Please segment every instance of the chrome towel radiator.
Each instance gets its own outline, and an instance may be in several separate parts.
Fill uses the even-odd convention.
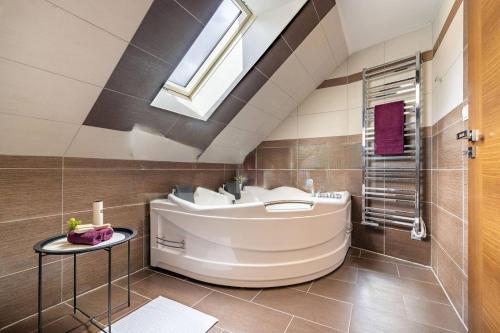
[[[420,134],[421,106],[421,56],[419,51],[415,56],[408,57],[363,70],[362,158],[363,170],[362,199],[362,224],[373,226],[390,226],[411,229],[411,238],[421,240],[426,237],[426,227],[421,215],[421,138]],[[375,154],[374,143],[375,139],[374,110],[376,105],[401,100],[405,101],[404,146],[403,154],[387,156]]]

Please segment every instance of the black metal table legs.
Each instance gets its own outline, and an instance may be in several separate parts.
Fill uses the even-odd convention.
[[[108,250],[107,248],[108,254],[108,311],[107,315],[108,319],[108,333],[111,333],[111,322],[112,302],[112,286],[111,282],[112,274],[111,270],[112,254],[111,248],[109,248]]]
[[[77,254],[73,253],[73,315],[76,315],[77,311],[81,313],[88,318],[90,323],[98,328],[103,332],[111,333],[112,314],[114,310],[125,305],[130,306],[131,302],[130,281],[130,240],[127,241],[127,302],[122,303],[113,308],[112,305],[112,247],[103,249],[108,252],[107,292],[108,296],[107,305],[107,311],[93,316],[90,315],[77,306]],[[45,254],[39,252],[38,255],[38,332],[42,333],[43,329],[42,320],[42,309],[43,297],[42,299],[43,287],[43,274],[42,259]],[[96,320],[96,318],[106,313],[107,312],[108,327],[106,331]]]
[[[130,241],[128,241],[127,244],[127,294],[128,302],[128,306],[129,308],[131,303],[130,298]]]
[[[77,253],[73,254],[73,314],[76,314],[77,308],[77,287],[76,289],[77,283],[77,271],[76,254]]]
[[[42,331],[42,260],[43,254],[39,252],[38,265],[38,332],[41,333]]]

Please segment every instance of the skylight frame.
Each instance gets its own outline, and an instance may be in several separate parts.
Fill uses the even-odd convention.
[[[163,89],[174,95],[190,100],[196,93],[217,66],[224,58],[227,53],[243,34],[250,25],[254,18],[252,11],[250,10],[242,0],[230,0],[237,6],[241,13],[207,57],[200,67],[193,76],[189,82],[185,87],[169,81],[167,80],[163,87]]]

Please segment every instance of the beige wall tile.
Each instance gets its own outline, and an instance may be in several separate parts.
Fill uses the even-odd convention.
[[[45,1],[38,0],[29,2],[17,1],[9,1],[4,3],[1,18],[3,23],[0,32],[0,55],[6,58],[103,87],[126,47],[126,42]]]

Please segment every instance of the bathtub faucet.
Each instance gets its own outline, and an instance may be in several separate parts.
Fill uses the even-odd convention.
[[[310,191],[312,196],[315,196],[314,185],[314,180],[311,178],[309,178],[305,180],[305,187]]]

